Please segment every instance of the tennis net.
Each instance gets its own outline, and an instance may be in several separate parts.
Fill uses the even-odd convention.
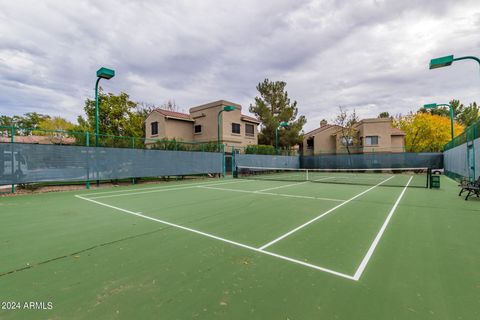
[[[430,174],[429,168],[386,168],[364,169],[300,169],[278,168],[254,167],[244,167],[240,166],[236,168],[234,176],[238,178],[259,180],[296,181],[300,182],[307,181],[318,183],[330,183],[360,185],[376,185],[381,183],[382,186],[386,186],[405,187],[410,180],[409,187],[416,187],[427,188]]]

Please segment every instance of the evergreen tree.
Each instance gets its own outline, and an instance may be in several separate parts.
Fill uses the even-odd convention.
[[[266,79],[257,85],[257,89],[260,95],[255,98],[255,104],[251,104],[249,109],[261,122],[261,130],[259,134],[259,144],[271,145],[275,145],[275,132],[281,122],[287,122],[289,125],[285,128],[278,129],[279,147],[290,147],[302,142],[303,137],[301,133],[302,129],[306,122],[305,115],[298,116],[298,110],[296,101],[291,102],[287,91],[285,90],[286,82],[282,81],[272,81]]]

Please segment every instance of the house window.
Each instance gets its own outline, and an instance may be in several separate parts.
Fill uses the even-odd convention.
[[[254,136],[254,125],[250,124],[245,124],[245,135],[248,136]]]
[[[202,126],[200,125],[195,125],[194,128],[194,133],[201,133],[202,131]]]
[[[232,123],[232,133],[239,134],[240,134],[240,124],[236,123]]]
[[[314,149],[314,138],[312,137],[313,138],[308,138],[306,142],[307,142],[307,149]]]
[[[151,134],[154,135],[158,135],[158,122],[152,122],[151,125]]]
[[[365,139],[365,145],[368,146],[374,145],[378,145],[378,136],[366,136]]]

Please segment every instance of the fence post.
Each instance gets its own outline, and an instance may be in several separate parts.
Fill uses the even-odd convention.
[[[132,149],[135,149],[135,137],[131,137],[132,143]],[[132,177],[132,184],[135,184],[135,177]]]
[[[15,193],[15,186],[13,182],[14,176],[15,175],[14,164],[14,126],[12,126],[10,127],[11,139],[11,171],[12,179],[11,192],[14,193]]]
[[[232,148],[232,179],[235,175],[235,149],[233,145]]]
[[[223,143],[221,146],[221,151],[223,155],[222,158],[222,177],[224,178],[226,174],[226,162],[225,155],[226,157],[225,152],[225,146]]]
[[[86,152],[87,162],[86,161],[87,167],[87,174],[86,189],[90,189],[89,172],[89,152],[88,148],[87,148]],[[89,147],[89,133],[87,130],[85,134],[86,141],[85,145],[86,147]]]

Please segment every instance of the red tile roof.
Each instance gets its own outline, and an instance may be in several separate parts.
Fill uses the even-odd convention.
[[[14,143],[37,144],[66,144],[70,145],[75,144],[75,138],[69,137],[65,137],[57,136],[59,137],[51,136],[38,136],[34,135],[30,136],[20,136],[16,135],[14,138]],[[7,143],[11,142],[11,138],[2,136],[0,139],[0,143]]]
[[[318,133],[330,128],[335,127],[340,127],[336,125],[327,124],[323,126],[315,129],[306,133],[305,132],[305,136]]]
[[[189,120],[193,120],[189,114],[172,111],[158,108],[154,110],[156,111],[163,115],[167,117],[175,118]]]

